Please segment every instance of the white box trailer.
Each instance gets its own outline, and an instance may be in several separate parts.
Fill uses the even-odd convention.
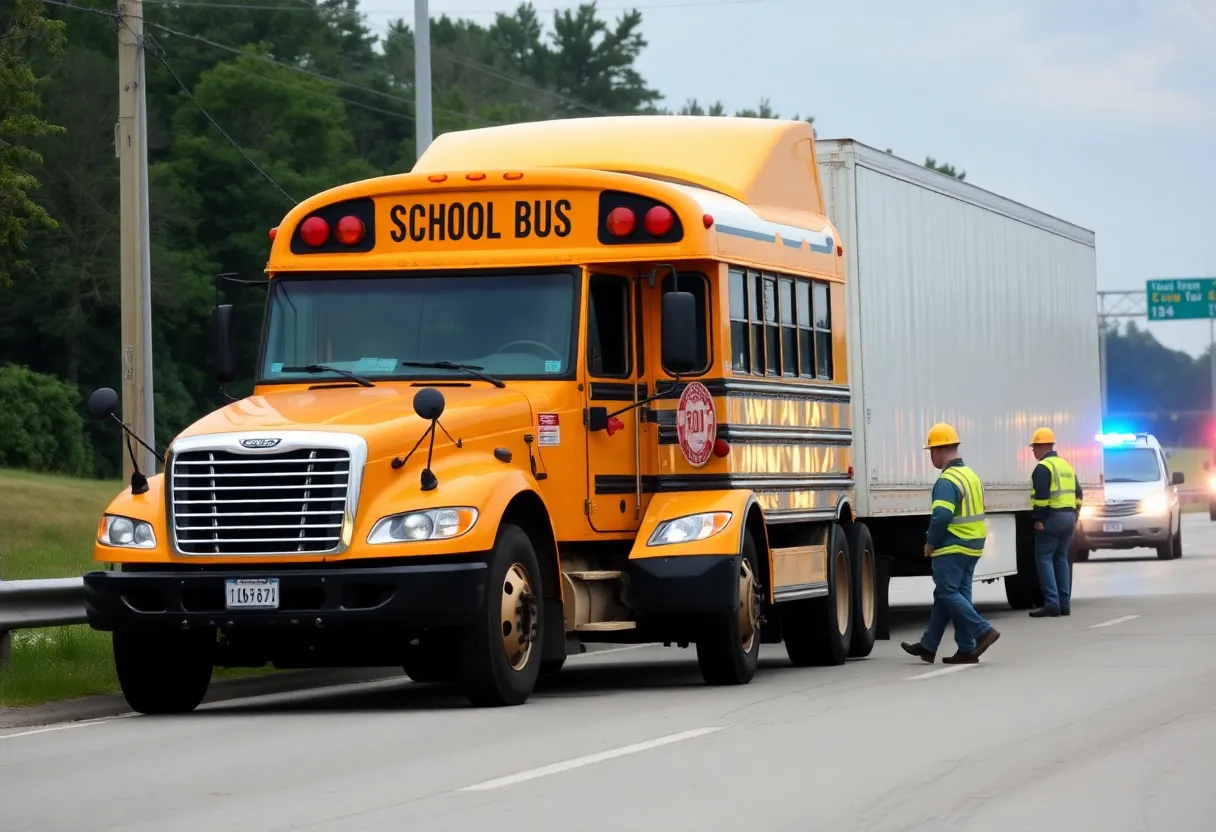
[[[1010,604],[1020,609],[1038,602],[1038,580],[1034,575],[1029,480],[1035,461],[1027,444],[1034,429],[1044,424],[1056,431],[1058,451],[1074,465],[1086,495],[1100,490],[1101,448],[1094,438],[1101,430],[1095,233],[880,150],[846,139],[815,142],[826,211],[837,227],[846,251],[849,376],[852,391],[857,513],[873,530],[877,551],[894,556],[893,576],[929,573],[922,551],[932,485],[938,475],[922,445],[931,424],[945,420],[959,429],[963,459],[984,481],[990,533],[976,579],[1005,577]]]

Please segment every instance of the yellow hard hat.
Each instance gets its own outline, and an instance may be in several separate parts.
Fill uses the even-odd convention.
[[[1054,444],[1056,440],[1053,431],[1049,428],[1045,427],[1041,427],[1034,432],[1031,441],[1031,445],[1050,444]]]
[[[930,428],[925,449],[930,449],[936,447],[958,445],[960,441],[958,434],[954,427],[946,423],[937,423]]]

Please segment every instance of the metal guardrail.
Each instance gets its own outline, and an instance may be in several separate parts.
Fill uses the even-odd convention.
[[[86,623],[83,578],[78,578],[0,581],[0,665],[6,661],[10,652],[11,634],[15,630],[74,625]]]

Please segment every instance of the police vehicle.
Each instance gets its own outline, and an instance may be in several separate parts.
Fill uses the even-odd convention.
[[[1181,558],[1181,505],[1177,489],[1186,479],[1180,471],[1171,472],[1164,452],[1156,438],[1148,433],[1100,434],[1097,439],[1103,444],[1104,503],[1081,506],[1076,537],[1076,560],[1087,560],[1091,551],[1107,549],[1116,550],[1143,547],[1154,548],[1161,560]]]

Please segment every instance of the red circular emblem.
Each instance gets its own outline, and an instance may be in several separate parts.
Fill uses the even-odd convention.
[[[698,382],[691,382],[685,388],[680,397],[676,413],[677,436],[680,449],[685,459],[692,467],[699,468],[704,466],[711,457],[716,439],[716,419],[713,399],[706,387]]]

